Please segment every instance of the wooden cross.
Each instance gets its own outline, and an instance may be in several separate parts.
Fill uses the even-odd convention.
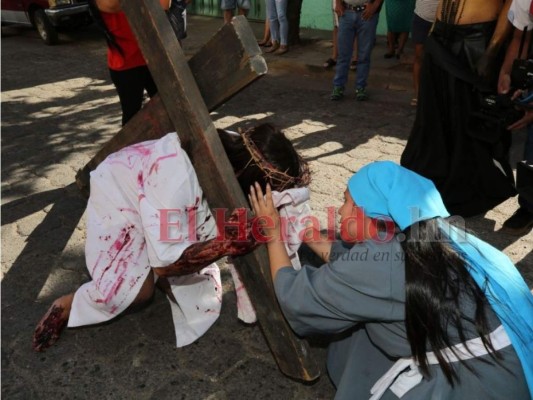
[[[86,192],[89,186],[89,173],[109,154],[129,144],[160,137],[171,131],[177,132],[193,164],[202,188],[211,207],[230,209],[249,207],[233,172],[208,111],[213,109],[260,76],[266,73],[266,64],[257,45],[254,34],[244,17],[235,17],[231,24],[226,25],[187,63],[183,52],[158,1],[150,0],[121,0],[121,6],[127,17],[158,88],[158,95],[153,99],[114,137],[95,156],[77,175],[77,184]],[[282,372],[293,378],[306,381],[315,380],[319,375],[319,368],[310,354],[307,343],[296,337],[284,319],[276,299],[271,280],[267,253],[263,246],[247,256],[236,258],[235,262],[255,308],[262,331],[278,365]]]

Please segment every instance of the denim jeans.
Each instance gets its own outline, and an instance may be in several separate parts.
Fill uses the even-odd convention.
[[[283,45],[288,45],[288,29],[289,31],[288,21],[286,13],[287,8],[288,0],[266,0],[267,14],[270,24],[271,39]]]
[[[349,69],[353,51],[353,41],[357,35],[358,56],[356,84],[356,88],[365,88],[367,85],[367,81],[370,69],[370,56],[375,43],[377,25],[379,14],[374,14],[370,20],[363,20],[362,13],[350,10],[345,10],[344,14],[339,18],[338,37],[338,54],[335,77],[333,82],[333,86],[344,87],[348,78]]]
[[[523,157],[527,164],[533,165],[533,124],[529,124],[527,128],[526,139],[524,150],[524,155]],[[518,202],[520,206],[526,209],[531,212],[533,212],[533,204],[527,201],[522,197],[521,197],[519,192]],[[533,185],[533,182],[530,183]]]

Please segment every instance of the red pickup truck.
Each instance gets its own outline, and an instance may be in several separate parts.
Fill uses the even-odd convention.
[[[40,36],[47,44],[52,45],[58,42],[57,28],[62,27],[74,27],[83,26],[91,23],[92,19],[90,15],[87,0],[1,0],[1,19],[2,25],[10,23],[30,25],[34,26],[37,30]]]

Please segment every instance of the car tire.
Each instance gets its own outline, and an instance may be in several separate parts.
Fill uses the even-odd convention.
[[[46,44],[51,45],[55,45],[58,41],[58,34],[55,28],[50,21],[47,16],[43,9],[39,9],[34,12],[33,18],[34,24],[40,36]]]

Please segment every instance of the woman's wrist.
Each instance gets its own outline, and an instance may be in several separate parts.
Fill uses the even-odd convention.
[[[281,232],[280,228],[278,227],[274,227],[276,228],[265,229],[263,228],[265,240],[268,244],[269,243],[276,241],[282,241]]]
[[[272,279],[275,280],[278,271],[282,268],[291,266],[291,262],[289,257],[287,253],[286,247],[281,238],[277,237],[267,243],[267,248],[269,256],[269,261]]]

